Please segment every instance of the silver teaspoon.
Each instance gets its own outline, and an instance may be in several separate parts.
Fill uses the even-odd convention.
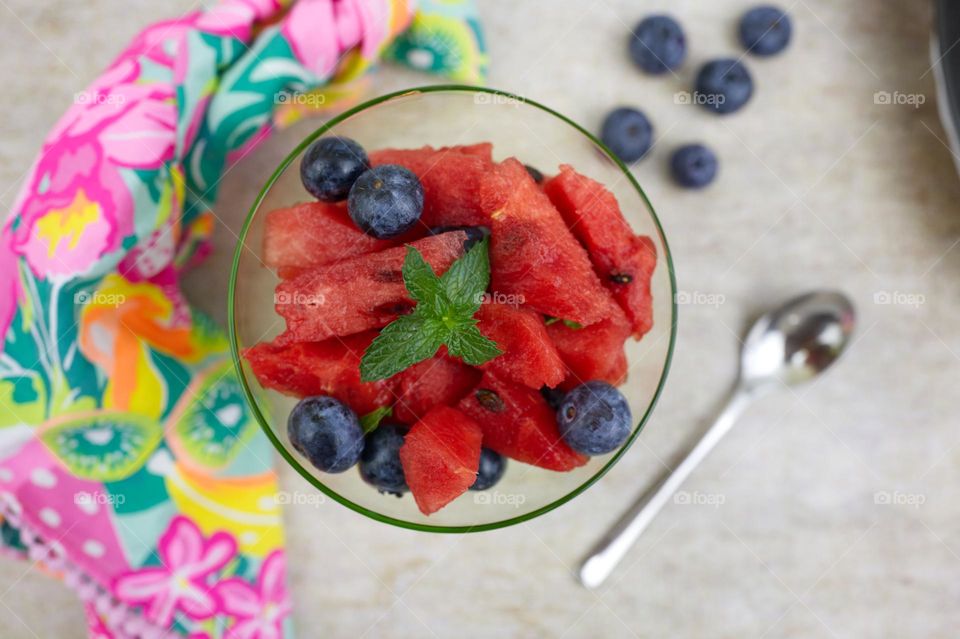
[[[855,323],[855,311],[849,299],[839,292],[819,291],[800,296],[761,316],[752,327],[742,345],[739,376],[725,407],[697,444],[674,470],[666,474],[650,489],[641,495],[593,549],[581,566],[579,576],[581,583],[588,588],[595,588],[602,584],[675,492],[728,431],[751,402],[763,393],[781,385],[789,386],[810,380],[828,368],[840,355],[849,342]]]

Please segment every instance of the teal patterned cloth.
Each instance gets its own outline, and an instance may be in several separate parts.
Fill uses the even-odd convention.
[[[0,505],[3,548],[60,577],[85,600],[91,637],[175,636],[277,639],[291,635],[290,600],[286,587],[282,531],[270,448],[243,400],[222,330],[192,307],[180,291],[179,277],[209,251],[218,185],[227,167],[246,155],[276,127],[309,114],[341,108],[362,92],[364,71],[383,55],[464,81],[482,81],[486,60],[471,2],[427,1],[417,10],[406,0],[223,0],[211,8],[148,27],[135,38],[102,75],[87,88],[49,134],[0,234],[0,326],[5,334],[0,357]]]

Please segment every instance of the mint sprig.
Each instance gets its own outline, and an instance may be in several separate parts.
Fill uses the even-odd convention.
[[[416,248],[408,245],[402,273],[406,289],[417,304],[411,314],[402,316],[384,328],[365,351],[360,364],[361,381],[368,382],[389,378],[415,364],[434,356],[443,344],[451,355],[460,358],[469,365],[478,366],[503,353],[494,342],[480,333],[474,316],[481,306],[490,278],[488,243],[486,238],[453,263],[443,275],[438,277]]]

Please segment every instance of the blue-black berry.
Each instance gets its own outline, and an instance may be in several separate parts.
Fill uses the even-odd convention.
[[[365,172],[356,181],[350,191],[348,199],[348,212],[351,218],[359,228],[368,234],[379,239],[388,239],[399,236],[413,227],[419,219],[423,210],[424,193],[423,188],[417,176],[405,167],[397,165],[381,165]]]
[[[616,155],[625,163],[632,163],[642,158],[650,149],[653,143],[653,128],[645,114],[638,110],[628,107],[621,107],[610,112],[604,121],[601,132],[601,140]]]
[[[669,16],[663,15],[655,15],[646,18],[638,23],[632,31],[629,42],[629,53],[636,66],[647,73],[654,74],[662,74],[680,67],[686,57],[687,51],[686,39],[682,28],[678,22]]]
[[[399,450],[403,443],[407,428],[398,424],[383,424],[367,436],[363,452],[360,458],[359,469],[362,478],[381,492],[400,496],[409,490],[403,471],[399,455]]]
[[[706,108],[720,114],[728,114],[736,111],[743,107],[750,99],[753,93],[753,80],[745,65],[735,59],[719,59],[707,63],[701,68],[696,81],[697,102]]]
[[[739,32],[741,43],[751,53],[761,56],[771,56],[779,53],[787,47],[791,39],[792,33],[792,25],[790,17],[782,10],[774,6],[764,5],[750,10],[743,15],[740,23]]]
[[[300,169],[301,180],[306,190],[321,201],[336,202],[346,199],[354,183],[361,174],[369,168],[369,161],[366,152],[357,142],[345,137],[323,137],[311,144],[301,160]]]
[[[557,413],[558,428],[561,436],[572,449],[586,455],[598,455],[610,452],[622,445],[632,430],[632,418],[630,409],[626,399],[615,387],[603,381],[589,381],[574,388],[566,396]]]
[[[475,482],[470,488],[470,490],[479,491],[486,490],[492,487],[499,482],[506,470],[506,459],[498,453],[492,450],[486,448],[482,448],[480,457],[478,474]]]
[[[703,188],[710,184],[716,177],[718,170],[718,160],[715,154],[708,147],[698,144],[692,144],[681,147],[674,152],[671,161],[671,170],[674,180],[681,186],[688,188]]]
[[[288,417],[287,428],[289,440],[295,449],[302,454],[319,470],[330,473],[337,473],[345,471],[357,463],[364,447],[364,437],[356,415],[351,409],[337,399],[326,396],[316,396],[303,399],[294,408]]]

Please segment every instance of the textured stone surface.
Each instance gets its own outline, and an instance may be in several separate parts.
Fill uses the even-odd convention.
[[[378,525],[333,503],[288,507],[291,573],[302,637],[471,635],[489,637],[949,637],[960,624],[960,512],[960,441],[953,396],[960,374],[960,188],[936,113],[928,55],[929,7],[923,2],[801,0],[791,4],[797,39],[784,57],[748,62],[759,87],[747,110],[726,120],[674,103],[673,92],[687,90],[698,64],[715,55],[738,55],[734,22],[750,1],[576,1],[526,2],[482,1],[491,49],[491,84],[526,94],[595,129],[607,108],[620,103],[642,104],[657,125],[658,147],[635,171],[659,211],[674,250],[681,290],[722,296],[722,304],[684,306],[671,381],[640,442],[612,473],[580,499],[526,526],[465,537],[428,536]],[[770,397],[754,408],[685,486],[693,501],[723,501],[721,505],[670,505],[608,585],[596,593],[585,592],[570,575],[580,556],[629,498],[703,428],[734,374],[738,335],[753,313],[795,292],[824,284],[848,290],[859,306],[861,329],[849,355],[820,384]],[[7,97],[0,126],[0,204],[9,209],[16,186],[42,137],[65,106],[142,24],[190,9],[192,2],[1,0],[0,68]],[[0,562],[0,626],[3,637],[81,637],[82,612],[66,589],[5,559]],[[691,43],[691,58],[679,76],[652,80],[633,72],[625,53],[626,31],[644,12],[667,8],[683,20]],[[219,215],[234,233],[255,190],[298,135],[296,130],[278,138],[227,176]],[[718,183],[704,194],[683,193],[668,182],[666,166],[671,146],[699,139],[715,147],[723,162]],[[201,304],[222,319],[232,233],[221,228],[218,255],[190,282]],[[875,91],[919,93],[928,99],[918,108],[874,104]],[[379,91],[425,82],[418,73],[381,70]],[[920,295],[923,304],[876,304],[877,293]],[[292,472],[283,473],[287,490],[309,490]],[[878,491],[895,503],[875,503]]]

